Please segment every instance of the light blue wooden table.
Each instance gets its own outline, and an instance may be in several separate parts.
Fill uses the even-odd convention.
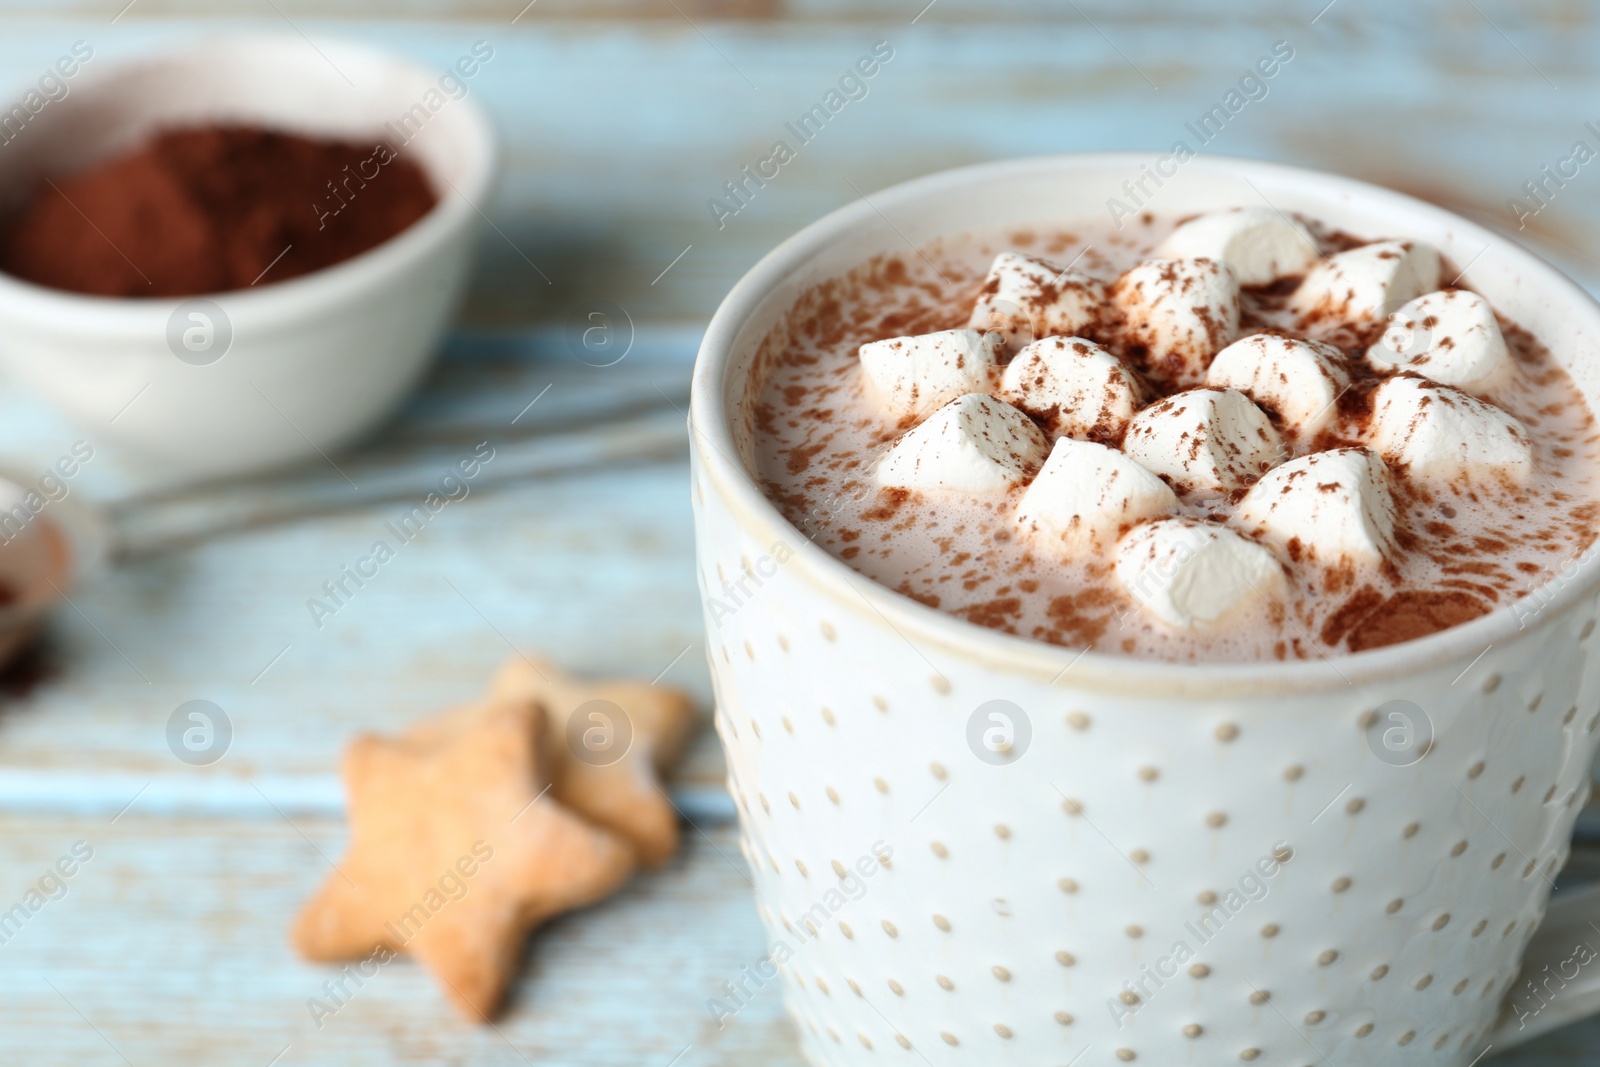
[[[392,727],[474,693],[514,645],[597,671],[660,675],[707,698],[681,444],[645,461],[609,461],[596,413],[627,410],[636,436],[678,426],[699,329],[731,282],[781,237],[862,192],[949,165],[1022,154],[1089,149],[1166,149],[1278,41],[1290,41],[1295,58],[1204,150],[1282,159],[1385,181],[1517,234],[1590,285],[1600,284],[1600,162],[1534,206],[1520,189],[1600,121],[1597,16],[1582,5],[1473,0],[1378,6],[1369,0],[1145,4],[1139,16],[1108,0],[934,0],[460,0],[444,5],[297,0],[6,0],[0,4],[0,82],[20,87],[77,39],[93,42],[98,62],[184,42],[218,24],[362,38],[442,66],[483,38],[497,51],[472,89],[498,120],[507,160],[471,301],[435,373],[388,428],[338,461],[359,491],[324,464],[245,484],[184,487],[105,446],[74,484],[75,494],[123,507],[147,553],[85,590],[53,620],[42,678],[0,705],[0,909],[7,908],[80,840],[94,855],[0,952],[0,1063],[37,1065],[592,1064],[798,1064],[774,988],[718,1029],[704,1003],[764,951],[707,730],[674,787],[695,824],[681,859],[598,908],[557,923],[536,938],[511,1011],[494,1029],[461,1025],[417,967],[387,967],[318,1028],[307,1006],[333,972],[299,962],[284,944],[285,924],[343,845],[335,757],[351,730]],[[499,449],[491,476],[318,629],[305,602],[446,468],[486,437]],[[891,42],[894,59],[791,163],[719,225],[709,204],[877,41]],[[71,428],[9,383],[0,386],[0,457],[23,471],[41,470],[91,429]],[[191,698],[216,702],[235,729],[228,756],[207,769],[181,764],[166,747],[167,717]],[[625,308],[637,333],[624,361],[601,369],[576,360],[565,335],[600,300]],[[1500,1063],[1573,1065],[1600,1060],[1600,1023],[1556,1033]],[[1600,858],[1580,847],[1569,878],[1600,874]],[[1506,201],[1524,195],[1524,229]]]

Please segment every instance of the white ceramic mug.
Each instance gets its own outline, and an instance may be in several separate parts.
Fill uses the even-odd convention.
[[[698,555],[721,732],[762,918],[804,1051],[813,1064],[1416,1064],[1460,1065],[1600,1007],[1596,897],[1579,893],[1539,930],[1577,811],[1587,796],[1600,715],[1595,664],[1596,564],[1591,552],[1523,602],[1422,640],[1320,662],[1196,665],[1148,662],[1048,646],[971,625],[877,586],[816,547],[767,501],[753,478],[748,372],[758,345],[802,291],[875,255],[967,231],[1049,227],[1093,216],[1148,159],[1117,154],[1033,159],[957,170],[891,188],[825,217],[767,255],[729,294],[708,329],[696,369],[691,419]],[[1148,205],[1167,216],[1262,201],[1362,235],[1414,237],[1438,246],[1501,311],[1542,338],[1600,410],[1600,308],[1574,284],[1506,239],[1429,204],[1348,179],[1252,161],[1205,157],[1186,163]],[[991,763],[982,733],[1010,730],[1015,760]]]

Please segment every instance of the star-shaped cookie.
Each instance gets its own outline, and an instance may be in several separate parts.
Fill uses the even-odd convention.
[[[322,961],[363,958],[381,949],[412,954],[436,976],[451,1002],[471,1021],[488,1020],[501,1004],[529,931],[555,914],[600,900],[627,879],[635,865],[628,843],[563,808],[548,795],[541,755],[547,735],[542,707],[532,701],[491,700],[415,729],[400,739],[358,734],[346,749],[342,769],[349,800],[350,840],[345,858],[300,913],[291,934],[294,945],[308,959]]]
[[[681,756],[696,722],[690,697],[676,689],[638,682],[579,680],[546,661],[517,657],[504,664],[491,686],[490,700],[520,699],[538,702],[547,709],[547,744],[553,755],[553,793],[561,803],[629,840],[641,865],[654,869],[667,861],[677,851],[679,834],[677,813],[659,780]],[[626,722],[615,721],[619,708]]]

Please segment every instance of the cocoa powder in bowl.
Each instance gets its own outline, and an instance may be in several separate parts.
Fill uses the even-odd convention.
[[[239,124],[165,130],[131,151],[102,161],[80,173],[43,180],[0,230],[0,270],[39,285],[91,295],[121,297],[181,297],[221,292],[281,281],[342,262],[388,240],[425,216],[438,200],[421,168],[385,143],[315,138]]]

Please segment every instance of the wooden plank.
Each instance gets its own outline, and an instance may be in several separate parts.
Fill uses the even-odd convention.
[[[235,743],[225,762],[232,774],[326,770],[342,738],[357,728],[388,728],[476,693],[498,664],[521,648],[547,653],[580,669],[665,678],[706,695],[697,598],[690,564],[688,508],[681,467],[652,466],[614,472],[605,479],[560,478],[474,496],[446,511],[378,573],[317,627],[306,603],[313,598],[332,604],[321,588],[386,535],[384,510],[359,511],[313,524],[251,533],[114,572],[73,600],[77,609],[58,613],[55,630],[61,676],[9,709],[0,724],[7,766],[78,768],[109,764],[153,773],[177,767],[163,739],[166,720],[179,703],[201,698],[218,702],[234,721]]]
[[[405,960],[385,967],[317,1027],[307,1000],[335,1006],[323,987],[340,969],[302,963],[285,946],[284,931],[303,898],[322,879],[341,848],[342,827],[328,820],[267,818],[246,822],[147,817],[136,806],[115,823],[93,819],[0,816],[0,909],[8,909],[80,840],[94,855],[65,881],[66,893],[46,904],[0,946],[0,1003],[4,1003],[0,1056],[8,1063],[80,1067],[202,1062],[210,1067],[375,1067],[392,1064],[640,1066],[721,1067],[801,1064],[775,985],[763,988],[720,1028],[705,1003],[765,950],[731,827],[687,834],[684,854],[664,871],[638,878],[616,898],[535,933],[510,1011],[494,1028],[468,1026],[452,1015],[425,973]],[[1600,1020],[1554,1033],[1494,1061],[1512,1067],[1588,1064],[1600,1042]]]
[[[639,877],[619,895],[591,910],[561,919],[535,935],[509,1012],[494,1028],[469,1026],[454,1017],[424,971],[404,960],[385,966],[318,1028],[306,1001],[335,1004],[322,987],[339,969],[300,962],[286,946],[285,931],[300,902],[328,872],[323,856],[338,857],[343,828],[326,820],[228,822],[147,818],[134,809],[118,821],[0,816],[0,909],[8,909],[80,840],[94,853],[65,883],[65,894],[45,905],[0,947],[0,1060],[43,1066],[202,1063],[212,1067],[417,1064],[662,1065],[685,1048],[680,1067],[760,1063],[799,1066],[776,988],[764,990],[719,1030],[704,1002],[764,953],[763,941],[731,829],[713,829],[708,839],[690,833],[683,855],[662,872]]]
[[[1149,0],[1134,6],[1114,0],[1082,0],[1071,6],[1050,0],[906,0],[546,0],[525,7],[525,0],[399,0],[376,11],[368,0],[277,0],[141,0],[121,17],[133,21],[170,20],[202,17],[329,18],[352,20],[493,22],[518,16],[518,23],[611,19],[679,21],[686,17],[708,22],[757,19],[778,21],[897,22],[919,16],[919,23],[1079,24],[1086,17],[1103,26],[1156,25],[1178,30],[1199,26],[1280,24],[1311,21],[1348,26],[1378,23],[1401,24],[1413,29],[1432,30],[1453,24],[1482,25],[1481,17],[1451,0],[1424,0],[1383,10],[1342,10],[1324,0],[1310,0],[1286,5],[1279,0],[1237,0],[1227,3],[1198,3],[1193,0]],[[1594,12],[1588,6],[1560,0],[1482,0],[1480,6],[1500,24],[1521,31],[1584,27],[1594,22]],[[99,0],[8,0],[2,7],[14,17],[56,17],[71,15],[88,19],[109,19],[119,7]]]
[[[1499,1055],[1492,1054],[1483,1061],[1505,1067],[1583,1067],[1594,1062],[1595,1050],[1600,1047],[1600,1020],[1590,1019],[1551,1033],[1515,1050]]]
[[[442,67],[480,36],[493,38],[497,52],[472,87],[505,136],[505,177],[487,212],[505,235],[489,234],[468,314],[482,327],[572,321],[588,298],[614,299],[639,321],[703,318],[754,259],[800,226],[866,191],[947,166],[1031,153],[1094,149],[1164,150],[1280,38],[1292,42],[1297,56],[1205,151],[1275,158],[1388,182],[1515,233],[1518,222],[1505,203],[1583,135],[1600,77],[1588,60],[1600,44],[1595,18],[1568,7],[1540,7],[1535,19],[1499,4],[1480,5],[1506,36],[1467,6],[1429,7],[1421,14],[1380,14],[1341,2],[1312,27],[1307,8],[1268,19],[1261,4],[1241,19],[1206,15],[1116,19],[1109,6],[1036,20],[1037,26],[981,18],[976,7],[943,0],[913,27],[906,12],[852,23],[816,17],[785,21],[518,21],[360,24],[293,15],[306,33],[360,38]],[[822,98],[851,63],[879,39],[891,41],[896,56],[869,84],[869,95],[849,105],[738,213],[719,226],[706,203],[788,134],[784,125]],[[76,38],[94,39],[98,63],[191,39],[201,23],[130,18],[116,23],[44,19],[15,22],[0,45],[0,66],[22,80]],[[1600,200],[1583,192],[1584,172],[1521,232],[1586,280],[1600,278]],[[262,20],[206,21],[204,28],[266,26]]]

